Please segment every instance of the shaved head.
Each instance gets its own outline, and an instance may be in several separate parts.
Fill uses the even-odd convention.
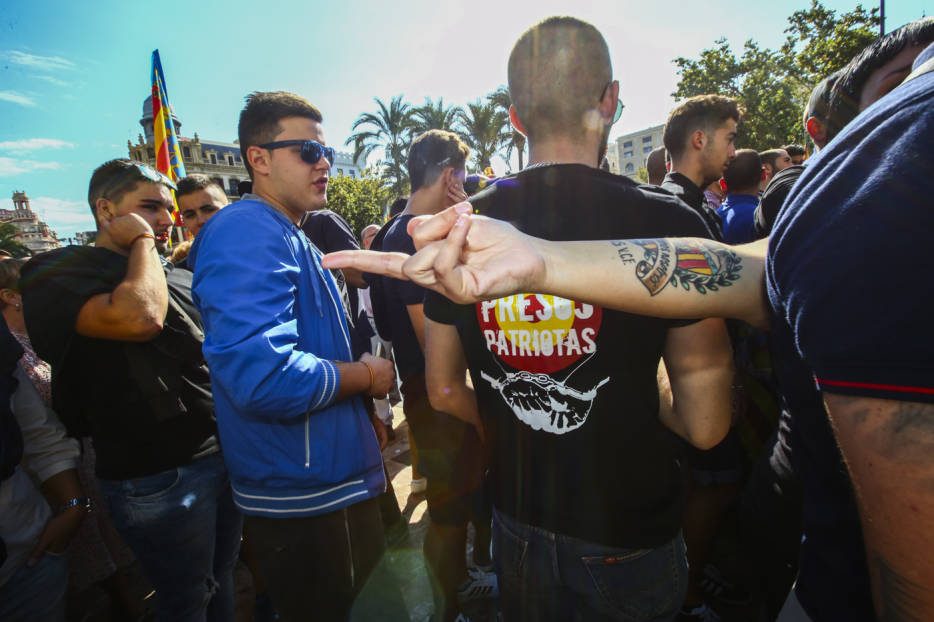
[[[542,139],[556,134],[573,136],[585,129],[593,129],[589,124],[599,123],[596,107],[613,76],[608,48],[603,36],[593,25],[572,17],[551,17],[530,28],[517,41],[509,57],[508,70],[509,93],[518,117],[531,140]]]

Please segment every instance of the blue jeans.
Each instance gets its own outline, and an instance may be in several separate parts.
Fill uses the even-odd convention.
[[[233,504],[227,472],[219,452],[180,467],[145,477],[120,481],[100,481],[101,488],[109,506],[114,525],[137,557],[145,574],[156,590],[157,620],[176,622],[230,621],[234,619],[233,568],[237,558],[242,528],[242,516]]]
[[[65,622],[65,595],[68,582],[68,566],[65,554],[55,554],[47,552],[34,567],[21,567],[4,585],[0,586],[0,620],[7,622]]]
[[[620,620],[628,622],[659,622],[671,620],[677,615],[687,590],[687,563],[683,538],[680,533],[669,543],[654,549],[624,549],[602,545],[554,533],[522,523],[494,510],[493,545],[500,590],[501,609],[505,620],[563,621],[574,620]]]

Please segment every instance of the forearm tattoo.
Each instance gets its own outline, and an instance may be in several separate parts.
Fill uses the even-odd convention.
[[[692,288],[701,295],[731,285],[740,278],[742,260],[731,248],[699,239],[687,238],[661,238],[637,240],[614,240],[610,243],[615,247],[620,260],[625,263],[634,265],[636,275],[653,297],[670,285],[681,286],[689,292]]]

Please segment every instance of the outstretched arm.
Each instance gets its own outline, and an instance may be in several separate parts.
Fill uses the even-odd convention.
[[[407,278],[463,304],[523,292],[547,293],[633,313],[670,318],[719,317],[739,318],[761,327],[767,326],[768,317],[764,288],[766,241],[735,247],[703,239],[682,238],[588,242],[550,242],[523,234],[507,223],[465,213],[464,203],[429,218],[413,220],[409,227],[419,251],[412,258],[400,253],[344,252],[326,256],[323,264],[332,268],[352,267],[397,278]]]

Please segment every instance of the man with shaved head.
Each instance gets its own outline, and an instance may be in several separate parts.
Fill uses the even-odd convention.
[[[471,419],[479,412],[490,454],[501,607],[507,620],[625,619],[630,620],[668,620],[677,615],[685,593],[687,574],[684,542],[680,532],[683,498],[677,446],[672,442],[671,430],[698,447],[712,447],[724,437],[730,423],[731,352],[722,320],[686,321],[652,320],[558,297],[531,292],[473,305],[458,305],[431,292],[425,299],[427,389],[433,409]],[[596,168],[618,107],[619,83],[614,81],[607,44],[595,26],[571,17],[552,17],[530,28],[516,42],[508,62],[511,122],[528,137],[530,165],[518,173],[500,179],[470,200],[477,213],[508,220],[527,233],[551,239],[584,240],[605,237],[646,237],[663,234],[710,237],[701,217],[669,193]],[[622,254],[619,261],[656,267],[643,275],[646,288],[662,286],[656,250],[647,250],[644,256]]]
[[[667,165],[666,161],[667,151],[663,146],[656,148],[650,152],[646,158],[645,164],[648,175],[648,183],[656,186],[661,185],[667,172]]]

